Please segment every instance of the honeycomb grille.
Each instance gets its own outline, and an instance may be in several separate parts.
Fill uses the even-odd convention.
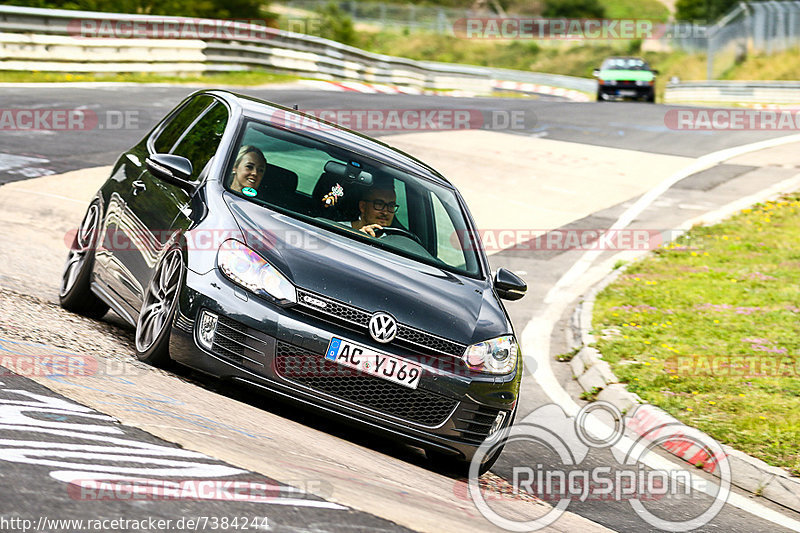
[[[466,345],[431,335],[411,327],[400,324],[398,330],[397,339],[419,346],[425,347],[435,351],[460,357],[466,351]]]
[[[219,316],[212,349],[216,354],[242,365],[245,349],[245,335],[246,327],[242,324],[223,316]]]
[[[483,406],[476,406],[472,408],[462,407],[456,418],[456,429],[461,435],[464,440],[476,444],[480,444],[485,440],[500,410],[490,408]]]
[[[215,354],[239,365],[253,364],[263,366],[266,354],[271,351],[267,336],[223,315],[219,315],[212,350]]]
[[[302,310],[318,315],[322,315],[327,319],[332,319],[337,322],[344,322],[367,334],[369,321],[372,314],[360,309],[302,289],[298,289],[298,302]],[[465,353],[466,345],[437,336],[404,324],[398,324],[398,333],[394,342],[405,345],[412,345],[423,350],[425,354],[429,351],[460,357]]]
[[[277,342],[275,364],[278,374],[289,380],[352,402],[361,406],[418,424],[431,427],[439,426],[446,421],[457,405],[457,401],[419,389],[414,390],[388,381],[345,368],[324,358],[322,354],[309,354],[307,350],[287,343]]]

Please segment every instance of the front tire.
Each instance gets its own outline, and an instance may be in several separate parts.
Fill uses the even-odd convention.
[[[135,342],[136,355],[139,360],[158,366],[166,365],[170,360],[168,349],[171,327],[177,304],[178,297],[184,278],[184,264],[182,252],[179,248],[175,247],[168,251],[158,265],[144,295],[142,308],[136,325]]]
[[[63,272],[59,294],[60,305],[65,309],[92,318],[101,318],[108,310],[108,305],[91,292],[90,287],[94,263],[94,252],[96,248],[101,220],[101,211],[99,202],[95,201],[90,205],[78,230],[73,240]]]
[[[469,477],[470,472],[471,462],[457,457],[433,450],[429,450],[425,453],[431,461],[439,468],[447,472],[466,477]],[[478,472],[478,476],[482,476],[492,468],[504,450],[505,442],[501,443],[490,457],[480,465]],[[507,432],[514,423],[516,416],[517,408],[515,407],[506,426],[503,427],[502,432]]]

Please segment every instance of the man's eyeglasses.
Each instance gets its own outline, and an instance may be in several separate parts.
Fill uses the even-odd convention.
[[[400,207],[396,202],[387,203],[379,199],[377,199],[372,202],[373,206],[376,211],[382,211],[387,210],[391,212],[396,213]]]

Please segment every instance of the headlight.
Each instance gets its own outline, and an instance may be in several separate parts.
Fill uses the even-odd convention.
[[[265,295],[283,302],[296,302],[296,291],[293,285],[276,269],[258,254],[243,244],[235,240],[228,240],[223,243],[218,252],[217,263],[220,270],[225,276],[235,283],[258,295]]]
[[[518,344],[513,336],[505,336],[471,345],[464,354],[463,358],[471,370],[494,374],[506,374],[512,371],[516,367],[518,352]]]
[[[607,80],[606,79],[605,84],[610,85],[615,85],[617,84],[617,80]]]

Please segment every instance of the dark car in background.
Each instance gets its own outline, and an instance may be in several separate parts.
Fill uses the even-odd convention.
[[[522,374],[522,359],[511,323],[500,298],[515,300],[524,296],[526,284],[511,272],[500,268],[493,276],[463,198],[447,180],[427,165],[376,140],[283,107],[222,91],[202,91],[187,98],[134,147],[122,154],[91,204],[73,241],[63,276],[60,298],[65,309],[100,317],[109,307],[135,327],[136,357],[157,365],[173,360],[212,375],[238,382],[418,445],[443,462],[468,462],[482,442],[496,438],[514,421]],[[379,207],[396,211],[392,223],[372,236],[354,229],[364,197],[376,186],[392,189],[397,201]],[[242,171],[247,166],[264,173],[260,182]],[[486,470],[500,453],[499,449],[481,465]]]
[[[611,57],[604,60],[599,69],[594,69],[593,74],[597,79],[597,101],[601,102],[615,98],[635,98],[651,102],[655,102],[655,81],[658,71],[651,68],[647,62],[637,57]]]

